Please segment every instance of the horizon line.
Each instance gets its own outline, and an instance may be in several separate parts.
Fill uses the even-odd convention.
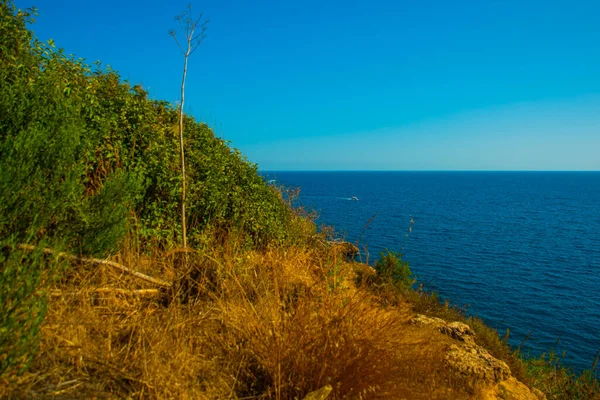
[[[599,173],[600,170],[509,170],[511,169],[503,170],[480,170],[462,169],[451,170],[423,169],[419,170],[405,169],[400,169],[396,170],[392,169],[258,169],[258,172],[499,172],[497,173],[506,172],[533,173]]]

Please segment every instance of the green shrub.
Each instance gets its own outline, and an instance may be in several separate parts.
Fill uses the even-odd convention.
[[[39,250],[34,252],[18,250],[11,246],[4,246],[0,252],[0,379],[9,381],[26,370],[33,358],[38,347],[40,327],[46,311],[47,303],[43,292],[40,287],[44,281],[50,278],[49,272],[57,270],[60,265],[58,261],[45,255]]]
[[[374,265],[374,268],[384,284],[392,286],[400,291],[404,291],[410,289],[415,282],[413,275],[408,263],[402,260],[402,254],[386,250],[385,252],[381,252],[379,258]]]
[[[21,371],[34,350],[38,329],[44,314],[43,296],[38,295],[47,277],[54,276],[58,264],[38,255],[24,255],[17,245],[44,246],[73,253],[105,257],[117,251],[124,236],[131,231],[147,246],[174,247],[180,243],[179,201],[181,194],[176,108],[166,102],[149,99],[148,94],[141,86],[122,81],[118,73],[98,63],[92,67],[54,47],[52,41],[41,43],[26,26],[34,22],[35,10],[17,10],[11,0],[0,0],[0,164],[0,247],[3,252],[0,288],[0,315],[4,316],[0,331],[1,351],[9,355],[2,360],[2,374],[11,369]],[[188,232],[191,246],[199,246],[206,242],[206,230],[225,237],[231,232],[242,236],[241,241],[257,248],[292,240],[288,227],[296,225],[294,215],[277,190],[267,185],[257,173],[257,167],[213,133],[207,125],[185,116],[185,122],[188,181]]]
[[[356,277],[355,282],[357,286],[361,286],[365,285],[377,296],[382,304],[397,304],[402,298],[409,297],[416,292],[411,290],[413,285],[416,281],[414,278],[408,263],[402,260],[402,254],[387,250],[384,252],[380,252],[380,257],[375,263],[372,269],[365,265],[359,263],[355,269]]]
[[[533,386],[544,392],[549,400],[577,400],[600,399],[600,382],[597,377],[593,368],[582,372],[581,374],[576,374],[572,369],[565,367],[560,358],[552,349],[548,354],[544,354],[539,357],[524,357],[524,363],[527,377]]]
[[[115,251],[127,228],[129,205],[139,190],[139,180],[136,174],[116,171],[106,175],[97,189],[92,191],[86,184],[86,165],[98,139],[86,131],[79,104],[70,96],[71,74],[80,68],[81,64],[71,62],[60,53],[54,53],[49,46],[34,40],[25,25],[32,21],[32,12],[17,11],[10,2],[2,1],[0,7],[0,140],[0,376],[5,379],[26,369],[37,347],[39,328],[45,313],[45,301],[42,294],[44,283],[59,272],[60,263],[41,253],[40,248],[46,246],[59,250],[103,256]],[[25,250],[18,245],[36,246],[37,251]]]

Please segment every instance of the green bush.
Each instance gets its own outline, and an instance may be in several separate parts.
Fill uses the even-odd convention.
[[[44,294],[40,287],[45,280],[52,278],[47,273],[58,270],[60,265],[58,260],[49,258],[39,250],[34,252],[18,250],[11,246],[4,246],[0,252],[0,380],[10,380],[26,370],[33,358],[38,346],[40,327],[44,317],[47,304]]]
[[[3,23],[3,100],[0,111],[11,117],[0,123],[2,140],[12,140],[16,132],[35,131],[27,140],[31,154],[45,152],[45,167],[60,157],[67,159],[76,155],[79,163],[69,167],[83,185],[85,194],[98,194],[121,185],[122,200],[132,200],[137,232],[149,245],[172,247],[181,242],[179,213],[181,192],[177,126],[177,108],[166,102],[149,99],[148,94],[141,86],[122,81],[118,73],[97,63],[92,67],[52,46],[38,42],[25,25],[32,22],[31,14],[16,11],[9,1],[3,0],[3,12],[13,24]],[[236,150],[232,150],[224,140],[216,137],[207,125],[185,116],[184,123],[188,181],[187,228],[191,246],[197,245],[206,227],[226,232],[234,229],[247,235],[254,245],[263,246],[274,241],[281,242],[289,237],[287,227],[291,220],[291,212],[276,189],[266,185],[258,174],[256,165],[251,164]],[[79,232],[95,228],[96,223],[84,218],[88,226],[79,226]],[[90,208],[82,203],[75,213],[86,213]],[[59,154],[52,153],[66,144]],[[89,252],[82,241],[82,251]],[[110,194],[102,194],[106,198],[115,198]]]
[[[381,304],[397,304],[404,297],[410,297],[417,292],[411,290],[413,285],[416,281],[414,278],[408,263],[402,260],[402,254],[387,250],[379,253],[379,258],[373,266],[375,272],[370,268],[361,264],[355,269],[356,275],[356,285],[359,286],[365,285],[378,297]]]
[[[0,30],[3,34],[0,46],[0,113],[3,117],[0,124],[0,242],[9,236],[20,242],[35,242],[42,238],[50,244],[63,246],[70,251],[104,256],[114,250],[126,231],[129,206],[140,189],[139,177],[133,172],[115,170],[105,174],[95,187],[89,186],[87,173],[91,157],[102,140],[96,133],[87,129],[80,102],[72,88],[79,74],[86,70],[82,64],[54,51],[51,45],[37,42],[26,29],[26,24],[32,22],[32,12],[16,11],[12,4],[2,1]]]
[[[381,252],[379,258],[374,265],[374,268],[377,272],[378,277],[382,280],[384,284],[392,286],[398,290],[403,291],[410,289],[415,282],[413,275],[408,263],[402,260],[402,255],[399,253],[386,250],[385,252]]]
[[[525,357],[523,361],[526,371],[527,379],[531,382],[533,386],[544,392],[549,400],[577,400],[600,399],[600,381],[594,368],[583,371],[581,374],[577,374],[571,369],[564,365],[561,358],[552,349],[548,354],[544,354],[539,357]]]
[[[92,191],[86,183],[86,165],[99,139],[86,131],[78,102],[70,96],[71,74],[82,65],[73,63],[61,54],[53,52],[51,46],[35,41],[25,27],[32,21],[33,12],[17,11],[11,3],[2,0],[0,7],[0,131],[0,376],[6,378],[22,372],[27,366],[36,350],[39,330],[46,309],[42,284],[59,273],[60,262],[40,253],[40,247],[46,247],[73,252],[103,256],[115,251],[126,232],[129,213],[129,205],[139,190],[139,179],[135,174],[122,171],[115,171],[106,175],[97,189]],[[38,248],[35,252],[23,249],[23,245]]]
[[[128,233],[137,236],[145,246],[174,247],[181,243],[179,214],[181,193],[176,107],[166,102],[149,99],[148,94],[141,86],[122,81],[118,73],[97,63],[92,67],[54,47],[53,42],[41,43],[26,26],[34,22],[35,10],[17,10],[11,0],[0,0],[0,241],[2,272],[0,284],[0,354],[8,354],[2,361],[2,375],[22,370],[35,348],[35,342],[45,308],[41,290],[46,279],[55,275],[59,264],[38,253],[26,254],[17,245],[44,246],[72,253],[105,257],[118,250],[121,242]],[[216,137],[207,125],[186,116],[184,120],[188,178],[187,227],[190,247],[203,245],[207,230],[227,238],[228,232],[236,232],[249,246],[261,247],[290,240],[290,229],[295,218],[278,191],[264,183],[254,166],[223,140]]]

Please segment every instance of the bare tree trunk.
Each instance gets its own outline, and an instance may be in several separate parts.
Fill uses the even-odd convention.
[[[179,128],[180,150],[182,186],[181,205],[181,218],[182,230],[183,248],[187,249],[187,234],[186,211],[186,183],[185,160],[183,129],[185,94],[185,85],[187,70],[189,56],[198,48],[205,35],[207,21],[201,23],[202,17],[202,13],[198,19],[192,19],[192,13],[191,6],[188,5],[187,10],[181,15],[175,18],[181,23],[186,35],[186,45],[185,50],[181,45],[174,30],[168,32],[174,39],[177,45],[184,57],[183,73],[181,87],[181,99],[179,113]],[[201,32],[195,36],[194,35],[197,27]]]
[[[187,248],[186,212],[185,208],[186,198],[186,184],[185,161],[184,147],[183,130],[183,111],[185,96],[185,83],[187,71],[187,66],[190,49],[190,43],[188,40],[188,46],[187,51],[184,56],[184,64],[181,88],[181,99],[179,121],[180,152],[181,163],[182,183],[181,210],[182,235],[183,239],[183,248]]]

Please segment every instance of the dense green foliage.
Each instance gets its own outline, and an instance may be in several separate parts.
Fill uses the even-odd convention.
[[[0,122],[2,153],[3,172],[24,182],[22,186],[7,183],[13,190],[3,190],[12,202],[33,202],[26,218],[19,218],[18,227],[3,224],[5,232],[25,231],[31,224],[31,217],[42,218],[36,225],[51,223],[51,234],[66,239],[83,252],[109,251],[114,244],[110,234],[105,234],[102,248],[90,248],[90,235],[98,242],[97,231],[109,221],[115,236],[122,237],[125,222],[136,222],[137,233],[147,240],[165,247],[177,244],[180,185],[179,155],[177,149],[177,109],[169,103],[149,99],[147,91],[121,80],[117,72],[97,65],[93,68],[83,62],[54,49],[52,44],[39,43],[25,27],[31,15],[16,11],[10,2],[3,1],[1,114],[8,116]],[[188,229],[191,246],[197,245],[207,226],[221,230],[234,228],[243,232],[257,245],[284,240],[290,213],[277,191],[265,185],[256,168],[223,140],[215,137],[209,127],[186,116],[185,122],[188,181]],[[16,187],[38,192],[37,196],[22,197]]]
[[[3,117],[0,123],[0,241],[9,239],[19,242],[35,242],[42,238],[54,246],[61,245],[72,251],[90,254],[104,254],[114,249],[116,243],[125,232],[130,203],[140,189],[137,175],[128,171],[114,169],[105,175],[92,187],[87,176],[97,148],[101,145],[100,132],[89,129],[82,115],[82,104],[72,84],[86,71],[81,63],[65,57],[61,52],[54,52],[51,46],[33,40],[25,25],[31,18],[30,13],[20,13],[13,19],[2,16],[2,50],[0,74],[0,113]],[[2,3],[2,12],[11,14],[11,5]]]
[[[412,272],[407,261],[402,260],[402,254],[387,250],[387,251],[380,253],[380,257],[374,265],[374,268],[377,272],[378,276],[387,284],[391,285],[398,290],[403,290],[410,289],[415,282]]]
[[[169,103],[150,99],[146,91],[121,80],[117,72],[97,64],[92,67],[54,47],[52,41],[44,43],[37,40],[27,26],[32,23],[36,10],[18,11],[10,0],[0,0],[0,251],[0,336],[0,373],[23,370],[31,356],[45,307],[40,284],[55,275],[60,261],[52,257],[18,247],[19,245],[44,246],[79,254],[106,256],[117,251],[126,234],[134,236],[143,247],[173,248],[180,242],[179,200],[181,192],[176,108]],[[262,246],[285,240],[291,213],[278,192],[264,183],[255,166],[247,162],[238,151],[230,149],[224,140],[216,138],[208,126],[185,116],[188,186],[188,234],[190,246],[199,247],[215,234],[224,237],[233,229],[251,246]]]
[[[371,268],[363,264],[358,264],[356,271],[355,285],[360,286],[366,286],[375,294],[382,305],[398,305],[398,302],[406,296],[416,293],[412,288],[416,281],[408,262],[404,261],[401,253],[386,250],[379,253],[379,257]]]
[[[9,379],[16,374],[23,372],[29,365],[32,359],[39,340],[39,330],[45,314],[47,306],[43,293],[37,289],[43,281],[49,277],[47,272],[58,269],[59,265],[58,260],[48,260],[40,251],[34,252],[0,251],[0,379]]]
[[[86,185],[86,168],[99,138],[86,131],[77,100],[69,96],[70,76],[76,74],[81,65],[52,50],[51,46],[38,42],[26,28],[26,24],[32,22],[33,10],[26,12],[16,11],[10,2],[1,1],[0,6],[0,169],[0,245],[2,249],[0,283],[0,373],[22,371],[30,361],[45,308],[44,298],[38,290],[40,283],[54,276],[60,263],[37,252],[20,249],[16,245],[48,246],[83,253],[104,255],[113,250],[118,240],[126,233],[129,202],[138,189],[133,174],[115,170],[104,178],[101,186],[92,191]]]

